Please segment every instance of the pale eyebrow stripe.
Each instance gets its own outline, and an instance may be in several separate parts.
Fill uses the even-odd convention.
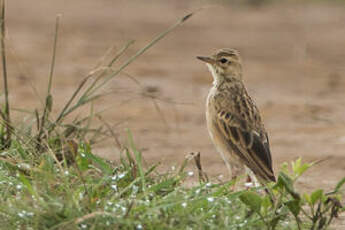
[[[218,56],[232,56],[233,57],[237,55],[234,53],[225,52],[221,52],[216,55]]]

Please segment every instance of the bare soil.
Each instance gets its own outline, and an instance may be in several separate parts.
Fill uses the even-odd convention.
[[[165,29],[185,14],[203,7],[197,14],[128,67],[125,72],[140,82],[140,87],[124,74],[113,80],[103,91],[112,93],[94,105],[96,110],[108,109],[103,113],[104,118],[112,124],[118,124],[116,131],[125,141],[127,127],[132,131],[137,145],[142,151],[148,165],[160,161],[163,169],[180,165],[187,153],[201,152],[203,168],[213,178],[227,173],[221,158],[216,151],[208,136],[204,113],[206,96],[212,80],[206,66],[194,57],[198,55],[207,55],[219,48],[230,47],[239,49],[244,59],[245,81],[249,91],[261,110],[270,139],[275,171],[279,170],[281,163],[302,157],[304,161],[326,160],[317,165],[301,178],[299,185],[308,190],[321,186],[329,191],[345,174],[345,5],[303,4],[273,4],[257,7],[229,4],[224,1],[211,5],[212,1],[143,1],[77,0],[71,1],[37,0],[10,0],[7,7],[8,49],[11,105],[15,108],[24,108],[31,111],[36,107],[42,108],[41,103],[47,85],[52,49],[55,16],[61,12],[62,20],[53,88],[55,111],[59,110],[85,75],[95,67],[108,48],[114,43],[118,49],[132,38],[136,41],[122,61],[149,42],[152,37]],[[97,152],[111,159],[119,158],[118,148],[110,141],[97,146]],[[14,112],[17,121],[23,120],[23,113]],[[24,114],[29,119],[30,115]]]

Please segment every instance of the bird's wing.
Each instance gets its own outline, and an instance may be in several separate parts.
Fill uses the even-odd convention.
[[[272,162],[267,133],[261,123],[261,119],[250,119],[242,118],[240,115],[233,111],[220,108],[217,110],[217,115],[215,120],[216,126],[223,135],[227,143],[247,166],[249,168],[258,176],[265,180],[275,181],[275,178],[272,167]],[[259,117],[259,114],[255,115]]]

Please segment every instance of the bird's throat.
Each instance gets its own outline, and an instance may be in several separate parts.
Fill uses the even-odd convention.
[[[219,85],[224,81],[224,77],[220,74],[219,73],[211,64],[207,64],[207,66],[212,75],[213,79],[213,85],[215,86]]]

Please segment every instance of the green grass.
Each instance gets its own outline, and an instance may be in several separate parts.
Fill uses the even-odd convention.
[[[293,187],[294,182],[311,164],[302,164],[300,159],[293,164],[293,172],[288,176],[285,167],[280,174],[277,183],[268,186],[274,197],[274,203],[267,194],[257,189],[232,191],[234,180],[224,184],[215,184],[208,182],[201,182],[196,186],[189,188],[183,183],[187,175],[184,169],[162,173],[156,172],[156,165],[144,169],[141,160],[141,154],[132,144],[119,162],[109,162],[92,154],[92,149],[87,143],[81,142],[77,145],[75,161],[69,164],[65,161],[59,162],[53,154],[46,153],[39,156],[32,154],[31,149],[14,140],[10,149],[3,153],[0,162],[0,225],[4,229],[63,229],[325,229],[341,210],[339,194],[344,180],[329,194],[325,194],[321,189],[309,194],[300,194]]]
[[[147,50],[193,15],[186,15],[166,30],[156,36],[145,46],[116,69],[112,66],[134,41],[127,42],[117,53],[109,52],[111,61],[90,72],[77,87],[62,109],[55,116],[51,114],[54,98],[52,92],[56,50],[58,39],[59,15],[56,22],[51,68],[48,77],[47,92],[43,108],[32,111],[32,119],[21,124],[12,124],[10,117],[9,89],[7,83],[5,29],[5,1],[0,0],[1,6],[0,25],[1,53],[5,98],[5,104],[0,114],[0,229],[326,229],[343,209],[341,203],[342,189],[345,179],[341,180],[334,189],[326,192],[318,189],[309,194],[301,194],[293,187],[296,181],[312,164],[302,163],[300,159],[293,163],[291,169],[285,164],[279,174],[277,183],[267,184],[268,193],[264,192],[263,188],[243,189],[234,181],[220,184],[209,182],[207,176],[202,170],[198,154],[181,163],[179,170],[162,173],[157,171],[157,164],[144,168],[142,155],[133,142],[132,134],[128,131],[128,145],[118,142],[110,124],[101,119],[102,126],[91,127],[91,122],[99,116],[90,105],[90,113],[82,117],[71,117],[75,111],[104,95],[98,91]],[[93,154],[92,144],[109,137],[114,138],[122,154],[121,159],[117,162],[109,162]],[[185,181],[188,176],[184,168],[194,159],[200,175],[199,184],[192,187],[186,186]]]

